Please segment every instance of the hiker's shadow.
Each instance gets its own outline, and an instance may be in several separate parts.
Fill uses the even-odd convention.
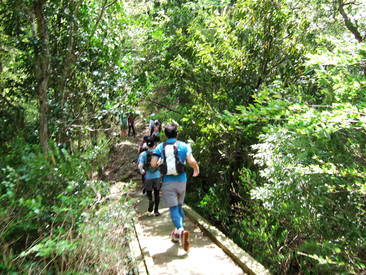
[[[183,251],[178,244],[174,244],[164,252],[152,255],[153,260],[155,264],[161,264],[176,260],[182,260],[187,258],[188,256],[188,252],[183,252]]]

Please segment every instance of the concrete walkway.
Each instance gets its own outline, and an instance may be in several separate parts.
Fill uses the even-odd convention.
[[[146,211],[148,201],[139,188],[126,192],[124,188],[125,184],[120,178],[128,179],[141,185],[141,177],[136,165],[136,157],[137,145],[140,139],[125,139],[113,147],[110,153],[110,161],[104,170],[104,179],[113,183],[110,198],[117,199],[126,195],[138,200],[134,203],[136,213],[132,213],[133,227],[134,233],[129,244],[133,269],[128,275],[143,274],[161,275],[168,274],[176,275],[203,274],[217,275],[222,274],[228,275],[245,274],[270,274],[265,268],[247,253],[244,251],[197,213],[184,204],[184,210],[186,215],[185,224],[185,229],[191,231],[191,249],[187,254],[179,245],[172,242],[170,234],[173,228],[168,208],[160,208],[161,216],[157,217]]]
[[[189,208],[185,208],[186,217],[185,220],[185,229],[191,231],[191,248],[187,253],[182,249],[180,245],[172,242],[170,234],[173,228],[169,213],[169,208],[160,208],[161,216],[156,217],[151,213],[147,212],[148,204],[146,196],[140,195],[136,206],[137,218],[138,220],[135,225],[136,234],[140,249],[144,259],[144,267],[139,267],[139,274],[151,274],[155,275],[171,274],[176,275],[199,274],[222,275],[257,274],[268,274],[266,270],[252,258],[250,260],[259,265],[260,271],[253,271],[245,266],[240,266],[230,257],[225,253],[223,249],[212,240],[212,235],[219,234],[205,231],[201,229],[200,219],[199,215]],[[232,250],[230,242],[228,250]],[[239,248],[234,243],[235,249]],[[221,240],[219,244],[225,242]]]

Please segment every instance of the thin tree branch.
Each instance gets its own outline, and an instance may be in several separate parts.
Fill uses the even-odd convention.
[[[63,109],[63,107],[65,103],[65,91],[66,85],[69,79],[72,70],[70,67],[71,61],[73,56],[74,46],[74,32],[75,26],[74,22],[74,18],[73,16],[70,22],[69,33],[69,38],[68,42],[66,60],[65,59],[64,70],[62,79],[61,94],[61,105]],[[75,17],[76,17],[79,11],[79,9],[82,3],[82,0],[80,0],[77,4],[76,8],[75,9]],[[71,5],[73,5],[75,1],[72,1]]]
[[[158,102],[151,100],[153,99],[146,98],[146,100],[150,102],[158,105],[161,106],[161,107],[173,112],[180,114],[181,114],[181,113],[169,107]]]
[[[82,49],[79,52],[76,56],[76,59],[78,59],[81,55],[87,48],[89,45],[92,38],[93,38],[96,31],[105,11],[111,6],[115,4],[117,1],[118,0],[114,0],[108,4],[105,3],[109,0],[105,0],[105,2],[95,22],[93,30],[86,43]]]

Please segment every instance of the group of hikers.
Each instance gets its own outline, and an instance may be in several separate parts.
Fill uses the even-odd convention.
[[[139,146],[138,168],[142,176],[143,184],[143,189],[148,199],[148,212],[154,212],[154,216],[159,216],[160,190],[162,191],[162,202],[163,206],[169,207],[170,215],[174,228],[171,234],[173,242],[180,243],[185,251],[190,250],[190,232],[184,229],[184,212],[182,207],[186,193],[187,177],[185,167],[186,162],[193,170],[193,177],[199,176],[199,166],[192,154],[191,147],[184,142],[178,140],[178,129],[176,124],[172,123],[167,125],[164,130],[167,140],[161,143],[159,135],[161,131],[161,126],[158,120],[150,121],[149,129],[150,135],[144,136],[143,140]]]
[[[130,112],[126,114],[122,112],[121,113],[119,117],[120,127],[120,134],[123,139],[127,136],[131,136],[136,137],[135,122],[135,116],[133,112]],[[161,125],[159,121],[151,118],[149,124],[149,126],[150,136],[154,136],[158,137],[161,131]],[[152,117],[155,115],[153,114],[150,116]],[[128,135],[127,132],[127,128],[128,130]]]

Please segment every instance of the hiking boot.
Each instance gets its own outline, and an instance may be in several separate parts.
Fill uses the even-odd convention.
[[[171,238],[172,242],[177,243],[179,243],[180,239],[179,233],[177,233],[175,229],[171,232],[172,240]]]
[[[181,236],[182,242],[182,248],[186,251],[188,251],[189,250],[191,246],[189,241],[190,233],[189,231],[183,231]]]
[[[152,200],[150,200],[149,203],[148,212],[152,212],[153,210],[154,205],[154,201]]]
[[[154,215],[156,216],[160,216],[160,213],[159,212],[155,212]]]

